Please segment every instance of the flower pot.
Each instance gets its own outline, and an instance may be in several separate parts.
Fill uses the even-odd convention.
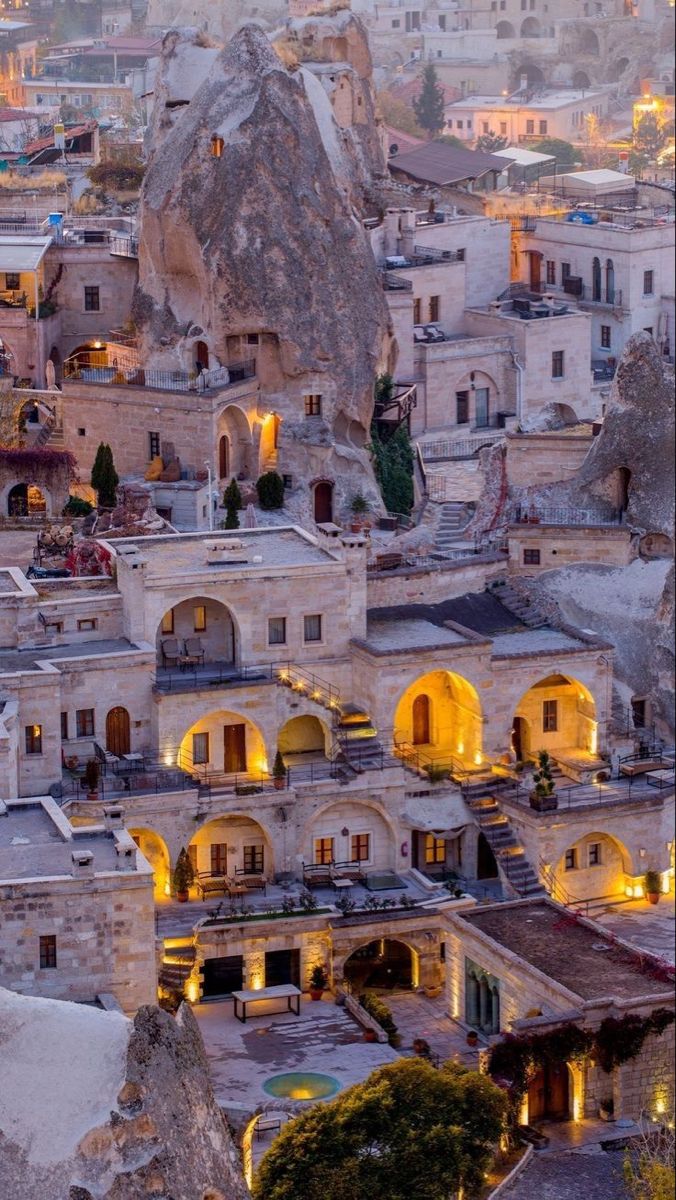
[[[365,1028],[363,1036],[365,1042],[370,1043],[376,1043],[377,1037],[375,1030],[369,1028]]]
[[[556,795],[542,796],[532,791],[529,798],[530,806],[535,811],[542,812],[555,811],[558,807],[558,799]]]
[[[476,1047],[478,1044],[478,1034],[475,1032],[469,1032],[466,1039],[467,1041],[467,1045],[471,1047]]]
[[[88,801],[97,801],[99,797],[98,796],[98,791],[87,792],[87,797],[86,797]]]
[[[645,894],[647,899],[651,905],[657,905],[659,901],[660,897],[659,892],[649,892]]]
[[[276,790],[284,790],[286,786],[286,777],[273,777],[273,785]]]
[[[362,530],[362,522],[355,520],[351,521],[350,530],[353,534],[359,534]]]
[[[185,891],[176,891],[176,897],[177,901],[182,902],[187,902],[189,899],[189,893],[186,889]]]
[[[323,994],[323,989],[314,988],[310,988],[310,997],[312,1001],[321,1001]]]

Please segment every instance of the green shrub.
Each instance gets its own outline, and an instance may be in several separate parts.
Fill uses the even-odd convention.
[[[276,471],[269,471],[260,476],[256,484],[259,503],[264,510],[270,510],[282,508],[284,503],[284,485],[282,477]]]
[[[389,1040],[396,1036],[398,1031],[390,1009],[375,993],[368,991],[359,996],[359,1002],[362,1007],[380,1026],[387,1035]]]
[[[94,511],[93,506],[90,502],[75,496],[71,496],[63,509],[63,515],[70,517],[85,517]]]

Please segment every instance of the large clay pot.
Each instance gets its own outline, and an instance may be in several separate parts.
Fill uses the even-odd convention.
[[[377,1039],[376,1031],[370,1028],[366,1028],[364,1031],[364,1041],[368,1043],[375,1043]]]
[[[312,1001],[321,1001],[323,994],[323,989],[310,988],[310,997]]]
[[[651,905],[657,905],[659,901],[660,897],[659,892],[649,892],[645,895],[647,899]]]
[[[187,902],[189,899],[189,892],[187,891],[176,892],[176,897],[177,901],[182,902]]]

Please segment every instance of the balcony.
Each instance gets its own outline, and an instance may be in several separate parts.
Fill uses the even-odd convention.
[[[199,373],[147,368],[138,362],[131,365],[92,365],[90,356],[85,352],[74,356],[64,363],[64,380],[70,383],[96,384],[113,387],[136,387],[160,391],[186,393],[191,392],[202,393],[221,390],[256,377],[255,360],[236,363]],[[107,359],[109,354],[105,350],[97,353],[98,359]]]
[[[276,683],[279,670],[268,664],[259,666],[239,667],[227,662],[209,662],[186,669],[168,668],[156,668],[153,692],[158,695],[166,695],[216,689],[232,688],[253,683]]]

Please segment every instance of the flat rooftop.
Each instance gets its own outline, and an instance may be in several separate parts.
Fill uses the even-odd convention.
[[[89,640],[77,643],[19,650],[12,649],[0,650],[0,674],[7,674],[38,669],[40,663],[61,660],[138,651],[139,647],[124,638],[115,639]]]
[[[32,800],[25,803],[12,803],[7,806],[7,815],[1,815],[5,806],[0,807],[0,882],[27,879],[61,876],[71,877],[73,872],[72,851],[87,850],[93,853],[93,868],[96,873],[119,870],[121,863],[117,853],[113,834],[99,830],[73,830],[73,839],[69,839],[40,801]],[[125,870],[133,870],[134,860],[125,860]]]
[[[601,928],[594,929],[575,921],[570,914],[546,900],[537,900],[526,904],[493,906],[458,913],[458,918],[475,927],[499,945],[506,948],[584,1000],[590,1001],[610,996],[627,1000],[664,991],[665,987],[641,969],[639,955],[614,944]]]
[[[590,101],[606,94],[607,88],[581,90],[571,89],[554,90],[526,98],[524,94],[517,93],[506,97],[491,95],[473,95],[446,105],[446,110],[486,108],[501,110],[512,108],[547,110],[564,108],[572,104],[586,104]]]
[[[228,574],[252,570],[265,572],[272,567],[306,567],[335,565],[340,561],[335,554],[316,543],[295,526],[283,527],[267,527],[254,529],[218,530],[209,533],[160,535],[151,537],[113,539],[108,545],[118,555],[124,555],[126,547],[138,546],[139,555],[148,563],[147,573],[154,576],[168,574],[173,578],[184,572],[192,574],[200,570],[217,580]],[[207,562],[207,542],[236,540],[242,542],[247,561],[212,563]]]

